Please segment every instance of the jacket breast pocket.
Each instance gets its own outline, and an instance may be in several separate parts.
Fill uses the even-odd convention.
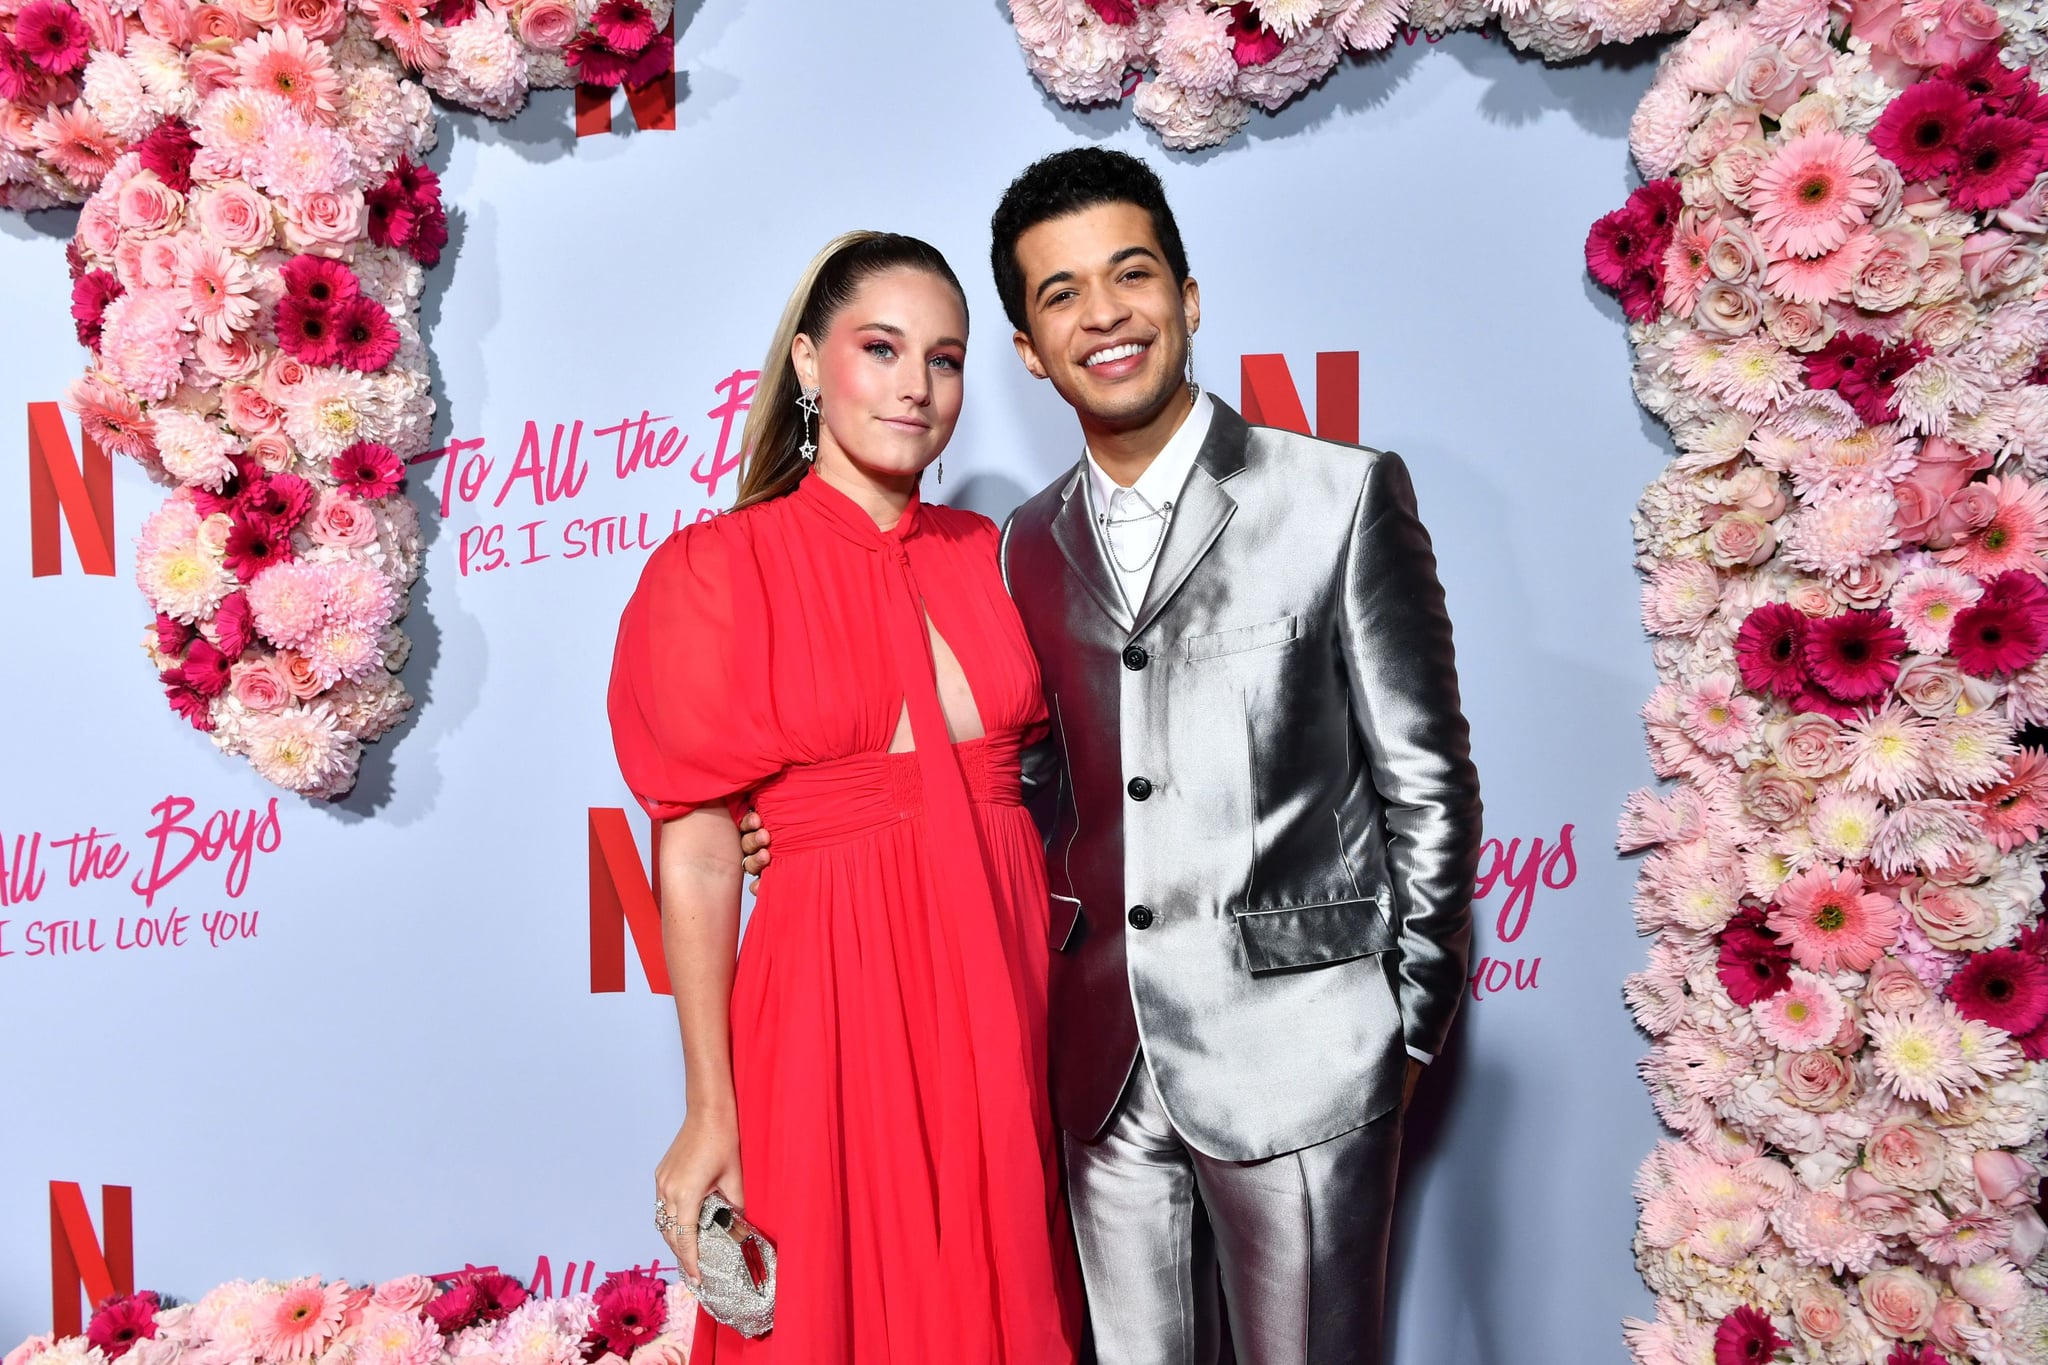
[[[1237,923],[1250,971],[1255,973],[1334,964],[1387,951],[1395,946],[1396,936],[1383,894],[1372,898],[1359,898],[1237,915]]]
[[[1049,942],[1056,951],[1065,952],[1077,947],[1086,932],[1086,923],[1079,898],[1050,893]]]
[[[1209,659],[1293,641],[1297,632],[1297,616],[1290,615],[1278,619],[1253,625],[1186,637],[1183,641],[1184,656],[1189,662]]]

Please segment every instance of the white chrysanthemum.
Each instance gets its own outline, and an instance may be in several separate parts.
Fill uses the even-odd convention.
[[[1659,31],[1676,6],[1677,0],[1582,0],[1577,8],[1587,21],[1609,41],[1627,43]]]
[[[130,36],[124,55],[135,70],[145,91],[151,110],[162,116],[188,118],[197,106],[197,96],[190,80],[186,57],[179,49],[164,41],[145,33]]]
[[[289,105],[277,94],[233,86],[212,91],[200,104],[195,128],[206,165],[217,173],[216,178],[233,178],[245,175],[262,156],[267,132],[285,117]]]
[[[1247,101],[1219,93],[1184,90],[1168,81],[1153,79],[1140,84],[1133,101],[1133,110],[1140,121],[1153,128],[1167,147],[1177,150],[1195,150],[1224,143],[1250,120],[1251,106]]]
[[[1306,32],[1322,15],[1325,0],[1252,0],[1254,10],[1264,25],[1272,30],[1285,41],[1292,42]]]
[[[426,77],[431,86],[437,77],[449,78],[463,93],[463,100],[491,117],[508,118],[526,98],[526,73],[523,50],[500,12],[481,6],[471,18],[444,31],[448,65]]]
[[[136,569],[138,584],[156,611],[189,625],[211,616],[236,584],[219,561],[205,553],[196,541],[167,545],[151,553],[138,556]]]
[[[1894,390],[1902,423],[1914,432],[1939,435],[1950,431],[1954,417],[1974,414],[1982,408],[1989,388],[1988,377],[1953,355],[1934,355],[1907,371],[1898,381]]]
[[[1706,98],[1674,81],[1659,81],[1651,87],[1632,116],[1629,131],[1630,150],[1644,178],[1654,180],[1670,175],[1681,161],[1686,143],[1706,103]]]
[[[111,51],[95,51],[85,69],[82,100],[88,110],[112,136],[125,144],[136,141],[149,133],[161,116],[151,105],[150,93],[138,69],[123,57]]]
[[[1361,51],[1376,51],[1389,46],[1409,12],[1409,0],[1341,0],[1340,6],[1331,17],[1330,28],[1334,36],[1348,48]]]
[[[1843,791],[1823,795],[1816,801],[1808,818],[1808,828],[1818,852],[1824,857],[1847,864],[1860,861],[1868,855],[1884,823],[1885,813],[1880,803],[1870,795]]]
[[[1707,381],[1712,392],[1739,411],[1759,416],[1803,384],[1802,362],[1767,337],[1753,333],[1728,343]]]
[[[1107,104],[1122,98],[1124,74],[1130,63],[1130,28],[1103,23],[1092,11],[1083,9],[1055,24],[1028,33],[1020,25],[1019,34],[1029,67],[1054,97],[1067,104]]]
[[[243,726],[250,764],[267,780],[293,791],[311,795],[325,793],[338,781],[352,776],[356,759],[356,741],[340,730],[330,706],[293,707],[265,716],[252,718]]]
[[[2021,1051],[2006,1032],[1979,1020],[1961,1019],[1958,1031],[1959,1052],[1964,1062],[1985,1081],[1999,1080],[2011,1075],[2024,1061]]]
[[[1873,556],[1897,547],[1895,528],[1896,504],[1890,492],[1872,491],[1818,500],[1792,515],[1780,539],[1786,559],[1798,567],[1837,578],[1861,566]]]
[[[1160,38],[1154,55],[1160,77],[1187,90],[1222,91],[1228,88],[1237,72],[1230,29],[1231,11],[1212,9],[1200,4],[1181,4],[1160,11]]]
[[[324,464],[356,441],[379,439],[379,429],[374,412],[375,392],[366,377],[349,371],[318,368],[298,387],[285,406],[284,417],[287,433],[309,459]]]
[[[1898,706],[1889,706],[1845,725],[1851,763],[1848,779],[1850,785],[1894,802],[1920,793],[1930,779],[1925,749],[1934,729],[1932,723]]]
[[[239,443],[213,419],[177,408],[161,407],[151,413],[157,447],[166,471],[182,482],[217,492],[235,471],[231,457]]]
[[[1927,752],[1932,779],[1941,790],[1957,797],[1973,794],[1999,783],[2006,777],[2006,760],[2018,751],[2005,718],[1993,710],[1964,716],[1946,717],[1938,721]]]
[[[1963,1059],[1958,1017],[1946,1003],[1930,1003],[1899,1013],[1873,1012],[1866,1017],[1864,1027],[1870,1038],[1869,1054],[1877,1078],[1900,1099],[1920,1101],[1939,1111],[1946,1111],[1950,1102],[1978,1084],[1977,1072]]]

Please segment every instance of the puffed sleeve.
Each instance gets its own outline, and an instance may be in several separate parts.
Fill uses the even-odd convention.
[[[608,695],[608,709],[616,754],[628,788],[652,817],[669,820],[705,804],[730,799],[771,775],[783,765],[765,722],[761,691],[767,681],[747,665],[736,600],[748,599],[746,544],[718,519],[682,530],[654,551],[621,618]]]

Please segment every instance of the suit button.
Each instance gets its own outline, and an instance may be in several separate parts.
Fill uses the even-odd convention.
[[[1122,653],[1122,661],[1127,670],[1138,671],[1144,669],[1149,661],[1149,656],[1146,650],[1134,644],[1126,647]]]
[[[1145,801],[1153,792],[1153,783],[1141,776],[1132,778],[1127,785],[1127,791],[1131,798],[1138,801]]]
[[[1131,907],[1127,916],[1128,921],[1132,928],[1142,931],[1149,928],[1153,922],[1153,912],[1147,907],[1143,905]]]

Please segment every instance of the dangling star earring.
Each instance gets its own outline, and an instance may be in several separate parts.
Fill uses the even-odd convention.
[[[800,453],[805,462],[815,462],[817,448],[812,431],[812,419],[819,415],[818,388],[804,385],[795,401],[804,414],[803,423],[804,439],[800,447]]]

